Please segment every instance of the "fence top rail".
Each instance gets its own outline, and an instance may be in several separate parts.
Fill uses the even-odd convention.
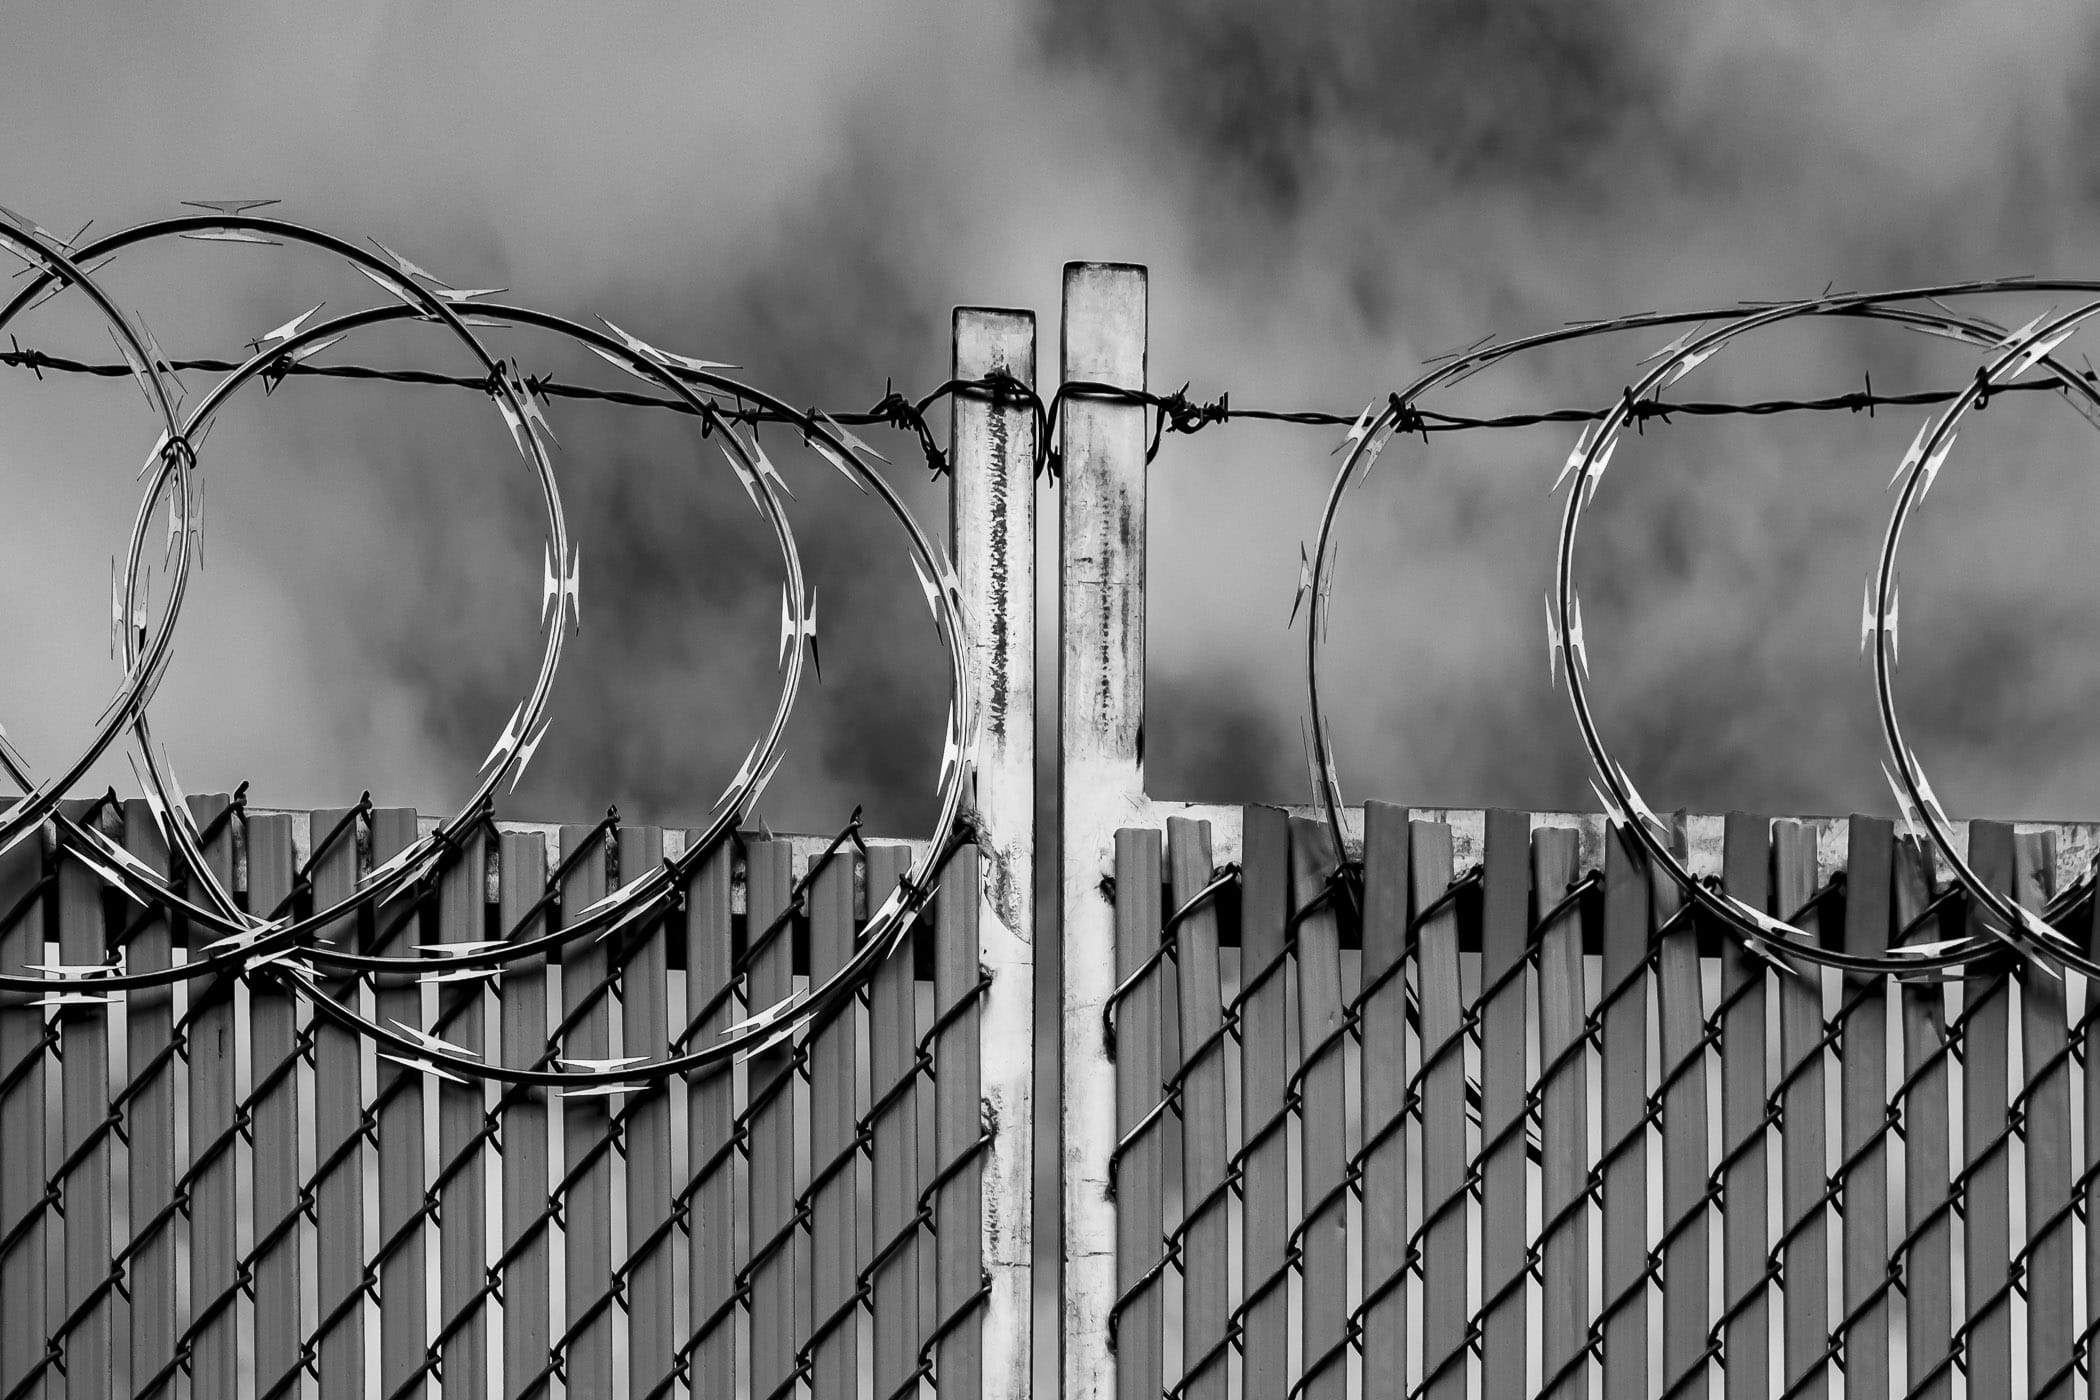
[[[1148,799],[1125,825],[1162,828],[1171,816],[1209,822],[1214,860],[1221,866],[1241,860],[1243,805]],[[2084,873],[2100,853],[2100,821],[2017,821],[2012,824],[2016,834],[2047,832],[2055,835],[2056,888],[2062,888]],[[1430,807],[1409,807],[1410,819],[1446,823],[1452,828],[1454,865],[1462,870],[1481,861],[1487,809]],[[1689,814],[1685,817],[1687,844],[1686,863],[1696,877],[1721,876],[1725,814]],[[1535,811],[1530,814],[1532,827],[1574,828],[1580,832],[1579,865],[1582,869],[1602,868],[1607,818],[1602,812]],[[1820,815],[1806,816],[1774,812],[1771,816],[1795,818],[1815,828],[1818,867],[1826,872],[1847,868],[1847,816]],[[1347,860],[1362,859],[1365,809],[1359,805],[1342,808]],[[1310,804],[1276,804],[1291,816],[1324,819],[1324,808]],[[1957,849],[1967,852],[1969,821],[1952,821]]]

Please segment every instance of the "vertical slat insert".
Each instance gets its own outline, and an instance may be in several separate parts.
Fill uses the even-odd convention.
[[[1792,973],[1776,978],[1780,1035],[1782,1235],[1785,1385],[1802,1400],[1820,1400],[1829,1393],[1826,1351],[1829,1329],[1829,1257],[1825,1206],[1826,1146],[1822,975],[1818,965],[1800,958],[1791,962]],[[1772,830],[1774,911],[1815,937],[1824,930],[1819,911],[1798,914],[1817,892],[1816,827],[1799,821],[1779,821]]]
[[[1657,990],[1662,1118],[1662,1386],[1664,1395],[1704,1395],[1711,1291],[1708,1212],[1708,1090],[1702,974],[1696,921],[1686,909],[1686,894],[1674,880],[1649,868],[1646,875],[1657,946]],[[1681,813],[1671,817],[1671,849],[1682,855],[1686,832]]]
[[[302,1254],[299,1151],[298,1008],[284,973],[267,967],[249,978],[252,1073],[254,1308],[255,1383],[258,1394],[268,1394],[292,1378],[300,1363]],[[294,884],[294,849],[291,817],[271,812],[246,816],[249,877],[249,912],[273,917],[286,912]]]
[[[437,1083],[439,1155],[439,1331],[441,1338],[441,1378],[444,1400],[483,1400],[488,1393],[489,1304],[483,1293],[487,1156],[482,1141],[484,1086],[478,1082],[459,1084]],[[439,877],[437,939],[446,944],[479,942],[485,937],[488,906],[487,839],[478,825],[459,835],[459,856]],[[439,987],[437,1034],[483,1058],[488,1053],[484,999],[490,979],[471,977]]]
[[[918,1035],[912,946],[908,943],[875,970],[870,990],[870,1092],[873,1097],[872,1234],[877,1260],[873,1277],[873,1381],[876,1400],[892,1397],[914,1372],[924,1332],[919,1295],[919,1226]],[[876,908],[910,868],[909,847],[872,843],[868,851],[866,886]]]
[[[1766,963],[1730,937],[1721,952],[1722,1035],[1721,1040],[1724,1306],[1729,1319],[1724,1331],[1725,1394],[1732,1400],[1765,1400],[1768,1390],[1770,1332],[1768,1302],[1768,1182],[1766,1162]],[[1770,910],[1770,822],[1764,817],[1731,812],[1724,829],[1724,886],[1727,893],[1760,910]]]
[[[1288,1384],[1286,1256],[1288,1168],[1285,1107],[1286,1031],[1285,927],[1290,897],[1288,825],[1282,809],[1251,805],[1243,811],[1240,1005],[1242,1136],[1242,1283],[1240,1308],[1245,1315],[1241,1356],[1244,1400],[1285,1400]]]
[[[578,1395],[612,1394],[613,1336],[616,1306],[612,1299],[612,1150],[610,1142],[612,1098],[604,1095],[564,1095],[561,1104],[565,1187],[563,1204],[565,1359],[567,1387]],[[605,1060],[612,1057],[608,946],[591,936],[572,940],[562,948],[561,979],[565,1033],[562,1055],[570,1061]],[[567,825],[560,828],[560,852],[565,868],[560,894],[564,924],[606,893],[606,851],[597,826]]]
[[[45,1184],[47,1076],[46,1019],[33,993],[0,992],[0,1095],[0,1238],[11,1241],[0,1254],[0,1387],[27,1400],[40,1400],[48,1387],[28,1378],[44,1364],[46,1246],[55,1231],[44,1202]],[[45,888],[44,842],[40,831],[0,854],[0,970],[19,975],[30,964],[46,963],[46,922],[54,900]]]
[[[549,1191],[549,1113],[547,1092],[540,1088],[506,1089],[501,1110],[503,1393],[510,1400],[532,1393],[550,1364],[552,1290]],[[547,958],[542,953],[507,961],[498,986],[501,1053],[505,1064],[542,1065],[548,1046]],[[536,834],[505,832],[499,838],[500,872],[499,917],[507,939],[526,941],[547,932],[546,914],[531,914],[546,890],[546,845]]]
[[[1360,1070],[1363,1254],[1363,1374],[1373,1380],[1366,1393],[1382,1384],[1401,1389],[1407,1375],[1408,1337],[1405,1289],[1408,1247],[1406,1105],[1408,1078],[1406,980],[1410,919],[1416,908],[1412,886],[1406,808],[1373,802],[1365,808],[1365,897],[1361,983],[1362,1027]]]
[[[1484,1316],[1481,1373],[1482,1393],[1493,1396],[1525,1391],[1528,1347],[1526,1136],[1526,1016],[1530,894],[1530,830],[1528,813],[1497,809],[1486,813],[1483,850],[1485,872],[1480,990],[1481,1136],[1481,1310]]]
[[[1890,1394],[1890,1337],[1888,1139],[1890,1117],[1897,1105],[1888,1094],[1886,977],[1847,974],[1843,981],[1841,1047],[1842,1115],[1839,1181],[1843,1204],[1843,1345],[1845,1394],[1853,1400],[1877,1400]],[[1846,952],[1869,957],[1885,956],[1891,931],[1894,853],[1892,824],[1884,819],[1854,815],[1849,822],[1844,939]]]
[[[1226,1400],[1228,1375],[1227,1328],[1229,1308],[1228,1212],[1232,1199],[1227,1182],[1226,1043],[1223,1031],[1216,899],[1189,906],[1212,881],[1210,824],[1176,817],[1166,823],[1173,910],[1189,909],[1176,930],[1176,991],[1182,1059],[1183,1331],[1183,1364],[1188,1400]]]
[[[674,1231],[672,1225],[672,1095],[684,1086],[657,1079],[628,1100],[625,1140],[628,1355],[630,1400],[667,1392],[678,1339],[674,1334]],[[627,930],[622,971],[623,1055],[663,1059],[669,1048],[668,931],[660,915]],[[622,884],[661,867],[664,839],[659,827],[628,827],[619,834]]]
[[[176,1236],[179,1214],[173,1207],[177,1165],[175,1082],[180,1060],[174,1053],[173,987],[134,990],[126,995],[127,1074],[135,1088],[123,1111],[128,1148],[130,1257],[126,1268],[130,1325],[130,1385],[136,1393],[158,1376],[172,1382],[177,1312]],[[143,910],[126,905],[126,967],[135,972],[169,967],[173,960],[173,932],[164,909]],[[168,871],[168,844],[145,799],[131,799],[124,804],[124,843],[128,851],[165,879]]]
[[[2071,1147],[2071,1070],[2064,982],[2057,971],[2040,971],[2027,961],[2019,966],[2022,1016],[2024,1086],[2020,1098],[2025,1144],[2026,1365],[2028,1394],[2036,1400],[2056,1400],[2073,1395],[2077,1378],[2073,1365],[2073,1216]],[[2014,893],[2020,906],[2039,914],[2053,892],[2055,838],[2052,832],[2018,834],[2014,844]]]
[[[1605,1395],[1648,1394],[1649,1367],[1648,1201],[1649,1197],[1647,1093],[1650,1082],[1647,1054],[1649,983],[1650,892],[1647,860],[1629,833],[1616,826],[1607,828],[1604,843],[1604,917],[1599,1011],[1602,1023],[1600,1085],[1602,1209],[1600,1313],[1603,1327],[1602,1384]]]
[[[1904,1128],[1906,1236],[1909,1242],[1902,1261],[1907,1317],[1906,1340],[1907,1387],[1920,1400],[1945,1400],[1953,1395],[1952,1219],[1949,1048],[1943,985],[1936,980],[1904,984],[1900,991],[1905,1077],[1898,1095]],[[1896,843],[1894,866],[1894,922],[1899,933],[1923,919],[1933,897],[1931,855],[1918,839],[1910,837]],[[1902,942],[1932,942],[1939,937],[1937,921],[1927,920]]]
[[[1571,902],[1538,929],[1538,1049],[1541,1096],[1541,1228],[1543,1253],[1541,1377],[1549,1400],[1577,1400],[1588,1393],[1586,1353],[1589,1321],[1588,1066],[1583,1033],[1587,1005],[1583,951],[1583,911],[1580,902]],[[1530,836],[1535,917],[1542,920],[1566,898],[1576,879],[1580,832],[1569,828],[1542,828]]]
[[[408,1400],[426,1393],[420,1378],[427,1351],[427,1267],[422,1228],[424,1197],[424,1076],[418,1071],[382,1058],[376,1061],[378,1195],[380,1315],[380,1382],[382,1395]],[[390,901],[376,910],[374,952],[405,957],[422,938],[422,902],[412,895]],[[413,843],[418,833],[414,809],[381,807],[370,814],[371,862],[377,867]],[[376,980],[374,1001],[381,1024],[422,1025],[420,986],[405,976],[391,975]]]
[[[365,1248],[364,1179],[366,1156],[361,1045],[355,1032],[316,1012],[313,1019],[316,1263],[318,1313],[312,1329],[318,1343],[319,1392],[323,1400],[361,1398],[365,1373]],[[316,911],[335,904],[351,895],[360,874],[355,826],[342,826],[339,837],[312,862],[312,895]],[[316,932],[316,941],[358,950],[360,915],[344,915],[328,921]],[[317,844],[349,817],[347,809],[314,811],[309,827]],[[323,993],[354,1006],[358,998],[358,977],[324,978]]]
[[[1969,1400],[2012,1400],[2012,1328],[2010,1195],[2009,1046],[2011,987],[2007,960],[1984,967],[1971,967],[1972,976],[1963,984],[1961,1051],[1963,1116],[1963,1152],[1967,1353],[1965,1366]],[[1969,862],[1981,881],[1996,893],[2009,894],[2013,886],[2013,832],[2008,823],[1977,821],[1970,824]],[[1980,903],[1970,903],[1970,935],[1989,940],[1987,916]]]
[[[937,1327],[947,1327],[936,1352],[936,1384],[942,1400],[979,1400],[983,1390],[981,1239],[983,1222],[980,1141],[982,1130],[981,1048],[984,1024],[978,999],[981,958],[979,915],[982,897],[981,853],[975,845],[964,845],[952,855],[935,898],[935,1009],[946,1024],[936,1039],[934,1151],[940,1172],[968,1157],[979,1163],[947,1174],[935,1197]],[[1157,898],[1158,868],[1155,845],[1152,887]]]
[[[797,1342],[795,1225],[795,1053],[792,1044],[784,1044],[749,1056],[750,1174],[750,1386],[753,1396],[771,1396],[795,1372]],[[750,955],[750,1004],[754,1010],[776,1005],[792,991],[791,923],[782,923],[769,935],[769,929],[789,906],[791,848],[786,841],[757,841],[747,844],[747,921]]]
[[[113,1138],[106,1120],[110,1094],[107,1007],[66,1003],[57,1007],[63,1093],[61,1108],[62,1151],[73,1166],[61,1181],[64,1318],[73,1324],[61,1340],[68,1397],[111,1393],[114,1377],[114,1292],[106,1286],[112,1255],[111,1155]],[[97,965],[109,960],[101,879],[79,860],[62,852],[59,858],[58,905],[60,959],[68,965]],[[88,819],[88,803],[70,802],[65,805],[76,821]]]
[[[1116,833],[1116,919],[1115,984],[1127,989],[1115,1009],[1116,1139],[1122,1155],[1111,1180],[1115,1190],[1117,1303],[1122,1307],[1117,1328],[1116,1363],[1117,1393],[1121,1400],[1153,1400],[1162,1386],[1163,1286],[1155,1267],[1163,1252],[1162,1049],[1162,971],[1155,959],[1161,942],[1161,841],[1156,830],[1126,830]]]
[[[240,1140],[235,1120],[236,1072],[240,1057],[235,1010],[236,975],[219,974],[191,982],[188,1037],[190,1189],[189,1273],[190,1387],[193,1396],[233,1395],[239,1386],[237,1261],[239,1236],[236,1155]],[[233,828],[230,819],[207,841],[202,852],[212,874],[228,891],[234,889]],[[191,814],[200,828],[209,828],[231,805],[225,794],[190,798]],[[211,938],[192,926],[188,931],[192,959]]]
[[[1311,1400],[1344,1400],[1347,1384],[1348,1257],[1347,1198],[1344,1187],[1347,1153],[1345,1066],[1346,1034],[1343,1025],[1338,916],[1328,886],[1339,859],[1325,823],[1297,817],[1291,824],[1294,918],[1298,919],[1297,964],[1302,1190],[1301,1198],[1302,1362],[1301,1393]]]
[[[1467,1175],[1468,1162],[1459,947],[1459,915],[1454,901],[1422,924],[1416,942],[1421,1054],[1421,1114],[1423,1222],[1416,1228],[1423,1236],[1423,1386],[1429,1400],[1462,1400],[1468,1393],[1467,1361],[1468,1284]],[[1411,826],[1411,857],[1418,908],[1435,901],[1449,885],[1453,871],[1452,829],[1444,823],[1415,822]]]
[[[731,1395],[735,1382],[738,1259],[736,1255],[734,1077],[727,1065],[688,1076],[689,1193],[691,1356],[689,1364],[689,1392],[694,1395]],[[732,959],[731,846],[725,839],[703,856],[687,885],[687,1015],[693,1046],[710,1045],[737,1017]]]
[[[855,1076],[857,1069],[858,1000],[848,997],[835,1013],[812,1028],[810,1053],[811,1147],[811,1394],[814,1400],[854,1400],[858,1373],[857,1260]],[[821,985],[848,962],[855,942],[852,853],[850,847],[818,871],[810,890],[810,985]]]

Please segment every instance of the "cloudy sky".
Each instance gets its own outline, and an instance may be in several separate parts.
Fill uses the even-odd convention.
[[[0,52],[0,201],[58,229],[115,229],[202,198],[279,197],[285,216],[389,244],[445,278],[579,317],[602,314],[670,348],[725,361],[793,401],[852,408],[944,377],[952,306],[1032,307],[1054,368],[1061,264],[1103,258],[1150,265],[1153,385],[1253,406],[1355,410],[1449,346],[1618,312],[2002,274],[2091,272],[2100,176],[2085,138],[2100,107],[2094,12],[2086,5],[1887,4],[1549,3],[898,3],[496,9],[490,6],[22,7]],[[155,721],[191,791],[252,780],[258,802],[296,808],[373,795],[438,811],[457,799],[535,665],[540,550],[532,493],[487,402],[457,391],[325,382],[243,394],[208,444],[205,552]],[[1698,809],[1887,810],[1857,600],[1889,509],[1882,487],[1920,420],[1916,413],[1675,423],[1622,447],[1580,561],[1602,724],[1651,800]],[[1542,608],[1557,512],[1546,491],[1573,434],[1555,427],[1394,444],[1346,524],[1328,678],[1347,794],[1431,805],[1590,806],[1585,757],[1547,671]],[[578,820],[604,807],[671,822],[703,815],[772,699],[779,573],[711,446],[662,414],[556,404],[563,489],[584,559],[584,626],[557,686],[555,729],[509,813]],[[1900,692],[1913,740],[1956,815],[2100,817],[2096,507],[2084,422],[2033,397],[1978,419],[1906,547]],[[1303,800],[1298,640],[1284,625],[1332,462],[1329,431],[1236,424],[1169,441],[1152,471],[1151,787],[1160,797]],[[107,562],[128,531],[152,421],[127,382],[47,382],[0,370],[0,719],[41,768],[79,747],[118,673],[107,655]],[[823,623],[824,681],[805,698],[772,811],[776,826],[827,830],[857,801],[893,832],[928,820],[944,691],[903,555],[849,487],[778,444]],[[342,312],[379,294],[317,253],[183,243],[126,253],[104,275],[173,354],[222,354],[320,300]],[[1967,378],[1974,358],[1900,331],[1804,326],[1725,354],[1683,386],[1711,399],[1930,387]],[[1608,402],[1663,335],[1602,341],[1477,377],[1442,406],[1493,411]],[[332,359],[463,370],[463,353],[423,328],[346,342]],[[7,328],[26,345],[106,357],[102,327],[63,299]],[[530,367],[589,376],[561,346],[525,335],[495,341]],[[882,436],[925,519],[942,514],[903,437]],[[1976,309],[2011,324],[2041,308],[2003,301]]]

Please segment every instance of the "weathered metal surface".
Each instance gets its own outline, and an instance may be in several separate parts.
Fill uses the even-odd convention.
[[[990,395],[962,394],[955,399],[952,422],[951,549],[972,627],[970,659],[985,712],[977,756],[974,817],[983,863],[984,908],[979,931],[982,961],[991,978],[983,1003],[982,1085],[988,1113],[999,1127],[985,1155],[982,1257],[991,1284],[982,1324],[984,1393],[995,1400],[1022,1400],[1032,1393],[1036,1038],[1035,1013],[1036,748],[1035,415],[1024,402],[994,402]],[[958,307],[954,320],[953,374],[962,380],[1002,373],[1032,387],[1036,378],[1035,320],[1029,312]]]
[[[1063,1277],[1062,1384],[1066,1395],[1100,1397],[1117,1393],[1115,1359],[1107,1345],[1108,1312],[1116,1295],[1116,1211],[1108,1191],[1108,1163],[1116,1141],[1114,1072],[1103,1041],[1102,1008],[1114,984],[1114,908],[1101,887],[1113,870],[1113,837],[1141,808],[1143,791],[1145,452],[1143,407],[1133,403],[1077,395],[1063,403],[1060,545],[1060,860],[1058,908],[1063,970]],[[1065,270],[1062,378],[1137,389],[1145,385],[1146,283],[1143,268],[1111,264],[1070,264]]]

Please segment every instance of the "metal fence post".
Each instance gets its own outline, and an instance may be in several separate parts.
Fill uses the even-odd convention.
[[[992,978],[984,1006],[981,1086],[995,1130],[984,1167],[981,1252],[991,1287],[982,1333],[982,1394],[992,1400],[1023,1400],[1031,1393],[1034,1010],[1035,682],[1035,416],[1027,404],[972,390],[955,396],[952,423],[951,546],[972,629],[970,656],[984,709],[974,805],[983,852],[984,915],[980,922],[981,957]],[[1030,312],[964,307],[953,314],[953,376],[966,381],[1003,373],[1031,387],[1035,381],[1035,322]]]
[[[1108,1192],[1108,1163],[1116,1140],[1114,1080],[1101,1015],[1114,981],[1114,906],[1102,888],[1113,867],[1114,834],[1143,804],[1145,466],[1143,408],[1137,403],[1078,393],[1063,403],[1060,557],[1060,694],[1058,935],[1062,940],[1062,1218],[1064,1267],[1061,1348],[1062,1393],[1077,1400],[1116,1393],[1116,1365],[1107,1345],[1108,1315],[1116,1294],[1115,1209]],[[1062,380],[1143,389],[1146,370],[1146,272],[1135,265],[1074,263],[1064,269]]]

